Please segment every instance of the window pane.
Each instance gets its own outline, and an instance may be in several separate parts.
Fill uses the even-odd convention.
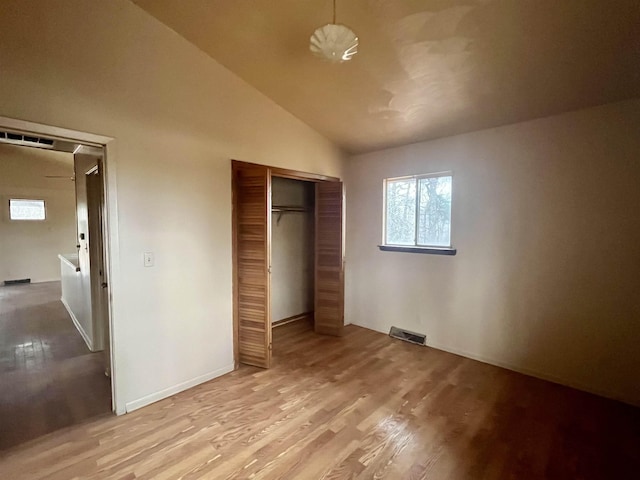
[[[11,220],[45,220],[45,204],[44,200],[28,200],[10,199],[10,216]]]
[[[414,245],[415,239],[416,188],[416,181],[413,177],[409,179],[404,179],[387,181],[387,188],[386,197],[387,201],[386,212],[386,244],[399,245]]]
[[[443,176],[441,177],[423,178],[419,180],[419,203],[418,226],[418,244],[432,246],[450,246],[451,208],[452,176]]]

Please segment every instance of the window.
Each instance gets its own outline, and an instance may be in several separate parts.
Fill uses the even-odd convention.
[[[31,220],[40,221],[45,220],[45,200],[21,199],[9,199],[10,220]]]
[[[446,254],[454,254],[455,250],[451,250],[451,217],[452,177],[451,173],[440,173],[407,177],[385,179],[384,183],[385,197],[385,207],[384,244],[380,249],[387,250],[419,251],[432,249],[441,251],[427,252],[422,253],[443,253],[442,250],[447,250]],[[382,247],[410,247],[409,249]]]

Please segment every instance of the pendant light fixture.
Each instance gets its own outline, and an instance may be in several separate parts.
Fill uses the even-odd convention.
[[[313,54],[334,63],[340,63],[350,60],[357,52],[358,42],[358,38],[353,31],[344,25],[336,24],[336,0],[333,0],[333,22],[325,25],[315,30],[310,39],[310,49]]]

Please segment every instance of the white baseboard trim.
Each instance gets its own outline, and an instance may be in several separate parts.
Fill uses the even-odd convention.
[[[71,318],[76,328],[81,335],[86,344],[90,351],[94,352],[93,344],[90,338],[84,330],[70,307],[66,301],[62,296],[61,301],[65,307]]]
[[[126,413],[128,413],[176,394],[230,372],[234,370],[234,363],[208,373],[156,392],[125,404]]]
[[[426,346],[432,348],[457,355],[477,361],[509,370],[526,375],[579,390],[603,397],[615,400],[634,406],[640,407],[640,401],[637,399],[633,399],[617,392],[606,391],[602,390],[570,380],[542,372],[481,355],[476,354],[463,350],[429,341],[427,336],[427,342]],[[380,330],[372,329],[366,325],[353,324],[382,333],[388,333]]]

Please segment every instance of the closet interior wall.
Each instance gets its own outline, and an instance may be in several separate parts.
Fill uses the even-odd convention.
[[[314,300],[314,209],[315,183],[273,176],[271,192],[272,208],[271,257],[271,319],[274,326],[296,319],[313,318]]]

